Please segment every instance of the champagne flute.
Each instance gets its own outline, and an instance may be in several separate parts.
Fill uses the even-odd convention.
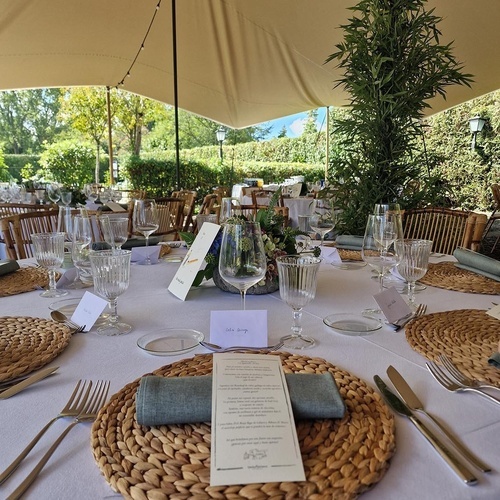
[[[118,217],[100,216],[99,221],[102,229],[104,240],[111,246],[113,250],[121,250],[122,245],[127,241],[128,235],[128,229],[129,219],[126,217]]]
[[[290,335],[281,338],[286,348],[301,349],[309,348],[315,345],[315,340],[311,337],[302,335],[302,327],[301,323],[302,309],[314,299],[317,285],[317,275],[321,259],[313,256],[289,255],[281,256],[276,259],[278,269],[280,288],[280,296],[293,310],[293,324],[291,328],[292,332]]]
[[[77,271],[77,275],[70,288],[85,288],[93,285],[93,279],[90,261],[90,246],[92,238],[91,222],[89,218],[81,215],[74,215],[72,225],[72,257],[73,263]]]
[[[243,220],[233,223],[226,222],[224,225],[219,260],[219,273],[224,280],[238,289],[241,296],[242,309],[245,310],[245,301],[246,291],[264,278],[267,270],[267,261],[260,226],[258,222],[249,222]]]
[[[408,282],[408,303],[412,311],[416,311],[416,306],[414,298],[415,288],[415,282],[426,274],[428,267],[428,262],[432,245],[432,241],[428,240],[412,239],[396,240],[396,251],[399,256],[399,261],[397,265],[398,272]]]
[[[41,297],[54,298],[65,296],[69,293],[64,290],[60,290],[56,289],[55,270],[61,267],[64,259],[64,241],[65,235],[61,232],[53,232],[49,233],[36,233],[31,235],[34,248],[35,258],[40,266],[48,269],[49,279],[49,288],[40,294]]]
[[[118,321],[117,306],[117,297],[124,293],[128,289],[130,276],[130,269],[131,251],[125,250],[106,250],[90,252],[90,260],[94,282],[95,291],[104,298],[108,300],[111,312],[104,324],[97,329],[97,333],[101,335],[112,336],[120,335],[128,333],[132,330],[132,326],[126,323]]]
[[[149,243],[149,236],[159,229],[159,220],[157,206],[155,200],[151,199],[143,199],[141,200],[135,200],[133,212],[133,222],[134,230],[143,234],[146,240],[146,248]],[[149,254],[143,263],[147,265],[151,265],[151,260]]]
[[[314,199],[311,205],[311,210],[309,224],[312,230],[316,233],[320,234],[321,240],[320,246],[323,246],[324,238],[327,233],[333,230],[335,226],[335,214],[333,205],[330,199],[323,198]]]

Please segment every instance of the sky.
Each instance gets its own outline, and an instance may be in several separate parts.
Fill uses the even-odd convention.
[[[292,137],[290,138],[298,137],[302,134],[308,113],[304,112],[273,120],[265,123],[265,125],[272,126],[272,129],[270,135],[267,139],[276,138],[281,131],[284,125],[286,127],[287,133],[287,137]],[[318,130],[326,128],[325,118],[326,108],[318,108],[317,126]]]

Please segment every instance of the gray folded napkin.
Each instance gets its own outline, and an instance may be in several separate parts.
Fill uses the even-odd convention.
[[[211,422],[212,394],[212,375],[204,376],[168,377],[149,376],[142,378],[136,397],[136,408],[137,422],[141,425],[151,426],[201,422]],[[345,411],[345,406],[331,373],[323,374],[285,374],[295,419],[311,419],[342,418]]]
[[[336,248],[355,250],[361,250],[363,242],[363,236],[349,235],[339,235],[336,239]]]
[[[19,269],[20,267],[17,261],[16,260],[4,259],[5,260],[0,260],[0,276],[12,273]]]
[[[458,260],[458,264],[455,264],[457,268],[465,269],[500,282],[500,261],[470,250],[462,248],[456,248],[452,255]]]
[[[500,368],[500,352],[496,352],[492,354],[488,360],[488,364],[497,368]]]

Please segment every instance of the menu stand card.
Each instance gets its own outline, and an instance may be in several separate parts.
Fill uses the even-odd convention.
[[[254,354],[226,354],[213,354],[211,467],[210,486],[291,481],[305,481],[305,475],[287,385],[279,357]]]
[[[184,301],[195,279],[197,274],[204,262],[205,257],[218,233],[221,226],[216,224],[206,222],[203,225],[188,251],[176,274],[169,285],[168,290],[180,299]]]

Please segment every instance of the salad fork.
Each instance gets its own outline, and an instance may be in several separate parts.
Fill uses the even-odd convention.
[[[469,378],[462,373],[452,362],[446,355],[442,354],[439,357],[439,358],[444,367],[455,380],[460,384],[465,386],[472,387],[479,389],[484,388],[500,390],[500,387],[495,386],[490,384],[484,383],[474,379]]]
[[[280,342],[274,345],[268,346],[259,347],[245,346],[240,346],[222,347],[218,345],[202,341],[201,340],[200,345],[213,352],[221,353],[226,352],[233,352],[243,350],[263,350],[274,351],[278,350],[283,346],[283,342]]]
[[[451,392],[457,392],[468,391],[475,392],[482,396],[499,405],[500,405],[500,400],[476,388],[462,385],[456,383],[451,379],[448,376],[443,369],[431,361],[426,363],[428,369],[437,382],[446,389]]]

